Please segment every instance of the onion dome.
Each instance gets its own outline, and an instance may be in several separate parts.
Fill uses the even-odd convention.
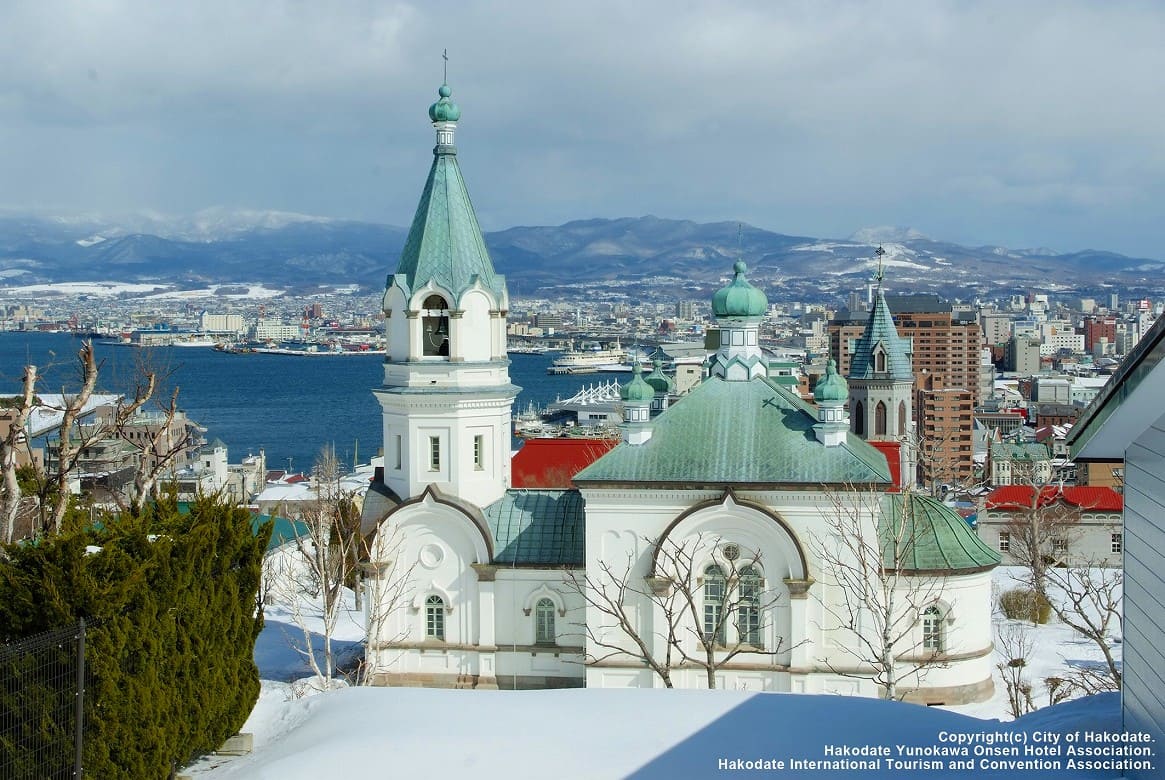
[[[662,372],[662,361],[658,359],[653,361],[653,370],[651,374],[646,377],[644,381],[653,388],[656,393],[671,393],[674,389],[674,381]]]
[[[429,116],[433,122],[455,122],[459,120],[460,116],[460,108],[450,99],[451,95],[451,89],[447,84],[443,84],[439,89],[439,100],[430,106],[429,111]]]
[[[814,399],[818,402],[844,402],[848,397],[849,392],[847,382],[837,371],[836,361],[831,358],[828,362],[825,373],[814,388]]]
[[[635,403],[636,402],[643,403],[653,401],[656,391],[642,378],[642,370],[637,361],[633,367],[633,376],[631,380],[620,388],[620,396],[623,401]]]
[[[744,276],[747,266],[743,261],[737,261],[734,265],[735,276],[733,280],[714,294],[712,300],[713,313],[717,318],[730,317],[761,317],[768,311],[768,301],[763,292],[748,282]]]

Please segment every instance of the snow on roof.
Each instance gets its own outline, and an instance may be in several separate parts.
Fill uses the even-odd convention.
[[[29,436],[36,437],[42,435],[59,426],[65,414],[60,410],[65,406],[67,396],[59,393],[37,393],[37,397],[41,400],[42,404],[34,408],[29,417],[28,426]],[[122,396],[111,394],[100,394],[94,393],[83,407],[79,416],[84,417],[100,407],[116,404]]]
[[[1033,743],[1034,733],[1121,732],[1119,694],[1105,694],[1046,708],[1011,723],[979,719],[932,707],[876,699],[843,696],[658,689],[616,690],[479,691],[358,687],[265,707],[263,698],[244,730],[256,732],[254,753],[233,759],[214,759],[213,778],[251,778],[312,779],[331,775],[340,764],[352,776],[383,776],[388,765],[396,777],[471,777],[482,780],[554,777],[559,780],[574,778],[680,778],[729,776],[902,778],[906,777],[980,778],[984,770],[909,771],[891,762],[903,759],[896,746],[923,748],[965,746],[974,766],[980,766],[968,741],[994,746],[984,755],[1007,756],[996,748]],[[826,754],[826,745],[885,750],[875,768],[855,768],[847,772],[790,770],[791,759],[819,761],[846,757]],[[1091,775],[1026,766],[1010,771],[986,773],[992,777],[1037,780]],[[720,761],[785,761],[784,769],[730,771]],[[850,760],[872,760],[857,754]]]

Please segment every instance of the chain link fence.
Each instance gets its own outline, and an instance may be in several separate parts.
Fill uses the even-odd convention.
[[[0,646],[0,780],[52,780],[82,777],[83,704],[85,689],[85,623],[82,619],[77,625],[32,636],[9,645]]]

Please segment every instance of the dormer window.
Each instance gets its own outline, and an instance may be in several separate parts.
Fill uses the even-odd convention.
[[[875,371],[879,373],[884,373],[886,370],[886,355],[884,351],[879,350],[876,351],[874,356],[875,360]]]
[[[424,300],[422,313],[422,355],[428,357],[447,357],[449,353],[449,314],[447,302],[439,295],[430,295]]]

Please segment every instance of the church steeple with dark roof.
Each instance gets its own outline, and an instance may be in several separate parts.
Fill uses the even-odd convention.
[[[911,339],[899,336],[885,297],[883,261],[885,250],[879,246],[875,254],[877,260],[876,287],[874,304],[862,336],[857,339],[852,353],[849,378],[851,431],[867,440],[900,441],[903,479],[910,485],[914,479],[915,451],[913,411],[914,380]]]

